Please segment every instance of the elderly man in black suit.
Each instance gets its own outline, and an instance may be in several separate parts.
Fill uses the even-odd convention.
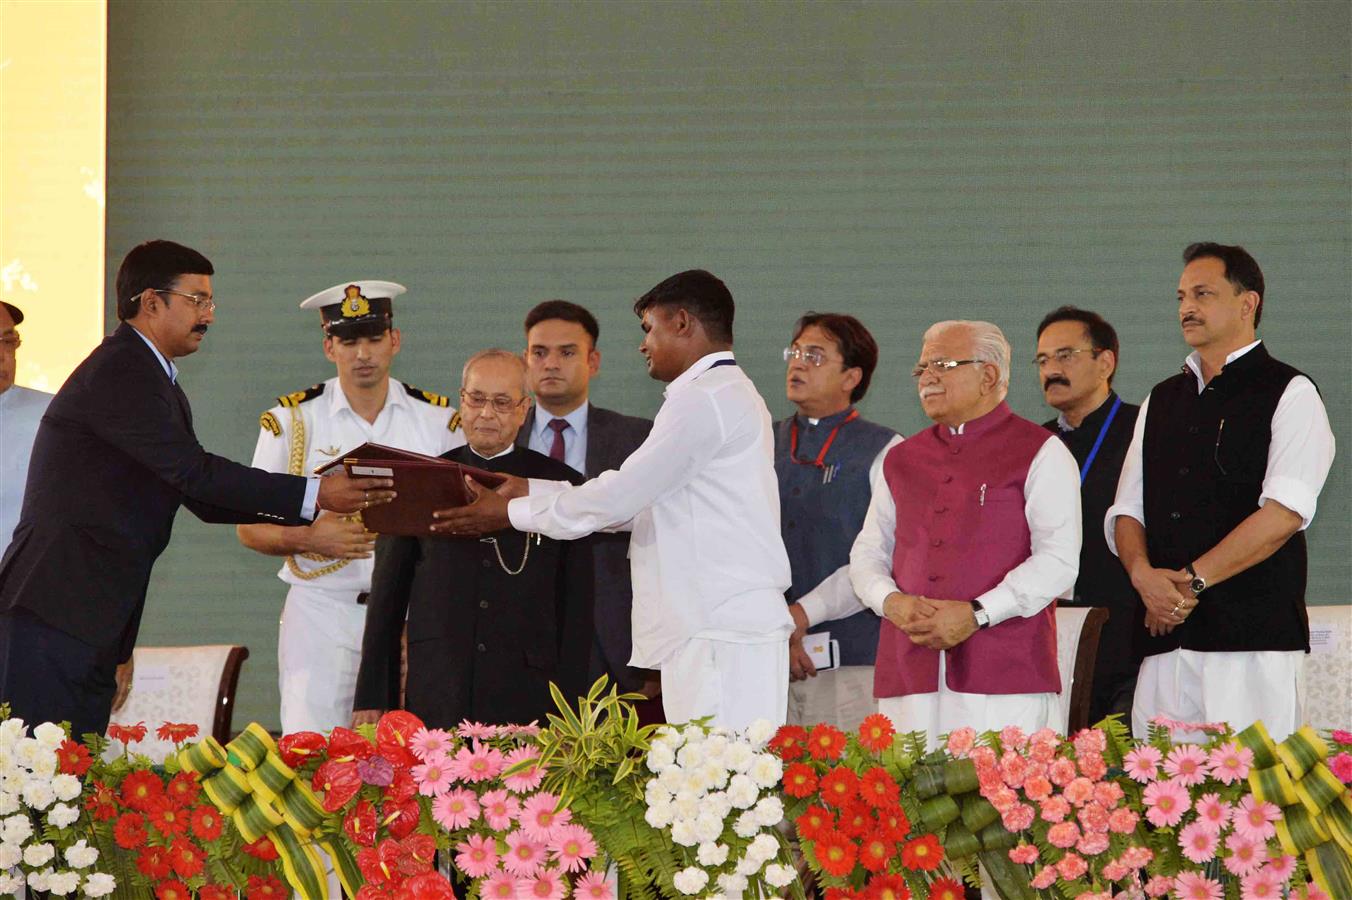
[[[51,401],[36,436],[20,520],[0,565],[0,699],[27,722],[70,721],[73,735],[104,732],[120,684],[130,684],[129,663],[142,614],[151,568],[168,543],[175,514],[182,504],[204,521],[215,523],[275,522],[300,525],[322,509],[349,513],[393,497],[389,479],[308,478],[262,472],[209,453],[196,441],[190,407],[174,361],[198,350],[214,317],[211,263],[197,251],[169,241],[151,241],[132,249],[116,276],[118,327],[76,369]]]
[[[548,300],[532,308],[525,318],[526,359],[531,389],[538,405],[530,410],[516,439],[516,444],[546,454],[590,478],[619,467],[645,441],[652,427],[652,421],[595,406],[589,399],[590,380],[600,372],[599,326],[593,314],[583,306],[562,300]],[[623,690],[656,694],[656,673],[627,665],[632,653],[631,625],[632,589],[628,556],[629,532],[593,534],[592,543],[595,574],[595,630],[590,673],[593,680],[604,673]]]
[[[403,706],[432,727],[453,727],[463,719],[493,724],[522,723],[543,719],[554,707],[548,685],[554,681],[571,700],[585,692],[591,643],[592,568],[589,540],[559,541],[506,529],[478,537],[381,537],[377,543],[355,699],[354,725],[375,721],[383,711],[400,706],[400,636],[407,620],[407,688]],[[443,453],[442,458],[519,477],[580,483],[586,479],[563,463],[513,444],[530,404],[522,359],[509,351],[493,349],[477,353],[465,364],[460,409],[468,445]]]

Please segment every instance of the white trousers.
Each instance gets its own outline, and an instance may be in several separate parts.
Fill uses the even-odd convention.
[[[836,669],[825,671],[801,681],[790,683],[788,699],[788,723],[809,726],[822,722],[830,724],[846,732],[857,731],[864,718],[878,712],[878,702],[873,696],[874,666],[843,666]]]
[[[281,727],[284,733],[305,730],[327,733],[331,728],[350,725],[367,607],[356,603],[356,592],[334,592],[293,584],[288,593],[280,622],[278,648]]]
[[[784,640],[751,644],[693,637],[661,665],[663,710],[667,722],[675,724],[711,716],[713,724],[736,730],[743,729],[759,718],[767,719],[777,726],[786,721],[788,677],[788,641]]]
[[[978,694],[953,691],[945,684],[946,654],[941,654],[937,692],[878,699],[879,711],[887,715],[899,732],[925,730],[930,750],[940,747],[939,737],[961,727],[971,727],[977,731],[998,730],[1008,725],[1017,725],[1029,734],[1046,726],[1062,733],[1064,724],[1060,711],[1059,693],[1011,694]]]
[[[1304,724],[1305,696],[1304,651],[1205,652],[1181,649],[1147,657],[1140,668],[1133,704],[1132,729],[1135,736],[1145,738],[1151,717],[1161,716],[1183,722],[1227,722],[1238,732],[1260,719],[1276,742],[1284,739]],[[1196,732],[1174,734],[1176,741],[1205,741],[1207,736]]]

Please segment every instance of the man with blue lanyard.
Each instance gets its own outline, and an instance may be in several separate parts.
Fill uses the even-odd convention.
[[[1046,402],[1060,413],[1043,426],[1061,436],[1080,469],[1083,535],[1078,576],[1072,598],[1061,605],[1103,607],[1109,611],[1109,619],[1101,634],[1090,703],[1090,722],[1096,722],[1106,715],[1120,712],[1128,723],[1145,633],[1139,599],[1124,568],[1107,545],[1100,522],[1114,499],[1117,483],[1140,407],[1126,403],[1111,389],[1119,358],[1119,342],[1114,328],[1097,313],[1066,305],[1049,313],[1038,326],[1035,363]]]

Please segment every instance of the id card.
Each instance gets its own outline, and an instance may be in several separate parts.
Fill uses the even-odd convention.
[[[829,632],[807,634],[804,638],[804,647],[818,672],[831,670],[839,666],[839,641],[830,639]]]

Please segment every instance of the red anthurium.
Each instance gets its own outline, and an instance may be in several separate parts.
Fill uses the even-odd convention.
[[[330,733],[328,741],[328,756],[330,761],[340,761],[344,762],[367,758],[375,752],[374,746],[365,738],[350,729],[336,726]]]
[[[420,807],[416,800],[411,799],[400,803],[388,800],[382,804],[381,813],[381,825],[386,828],[392,837],[402,839],[408,836],[418,825],[420,814]]]
[[[404,854],[400,860],[400,873],[407,878],[428,871],[432,868],[436,851],[435,839],[431,835],[423,834],[411,834],[400,841]]]
[[[413,798],[417,792],[417,786],[408,768],[396,768],[391,783],[383,789],[384,798],[388,801],[402,804]]]
[[[411,750],[409,746],[413,734],[424,728],[423,722],[416,716],[403,710],[392,710],[381,717],[376,728],[376,739],[380,754],[388,760],[397,768],[415,765],[421,762]]]
[[[278,741],[278,748],[283,762],[293,769],[322,756],[327,746],[327,741],[323,735],[309,730],[283,735]]]
[[[323,808],[328,812],[335,812],[344,807],[360,790],[363,783],[358,773],[356,763],[352,761],[342,762],[331,759],[317,769],[312,780],[313,789],[323,794]]]
[[[354,843],[364,847],[374,847],[377,827],[377,815],[374,805],[369,801],[363,799],[349,812],[344,821],[344,831]]]
[[[375,848],[365,848],[357,852],[356,862],[362,874],[368,884],[379,885],[390,883],[399,879],[399,860],[404,850],[398,840],[386,839]]]
[[[355,900],[389,900],[395,896],[388,884],[384,883],[377,885],[367,881],[358,891]]]
[[[456,900],[452,887],[443,876],[436,872],[427,872],[411,878],[401,886],[395,894],[395,900]]]

